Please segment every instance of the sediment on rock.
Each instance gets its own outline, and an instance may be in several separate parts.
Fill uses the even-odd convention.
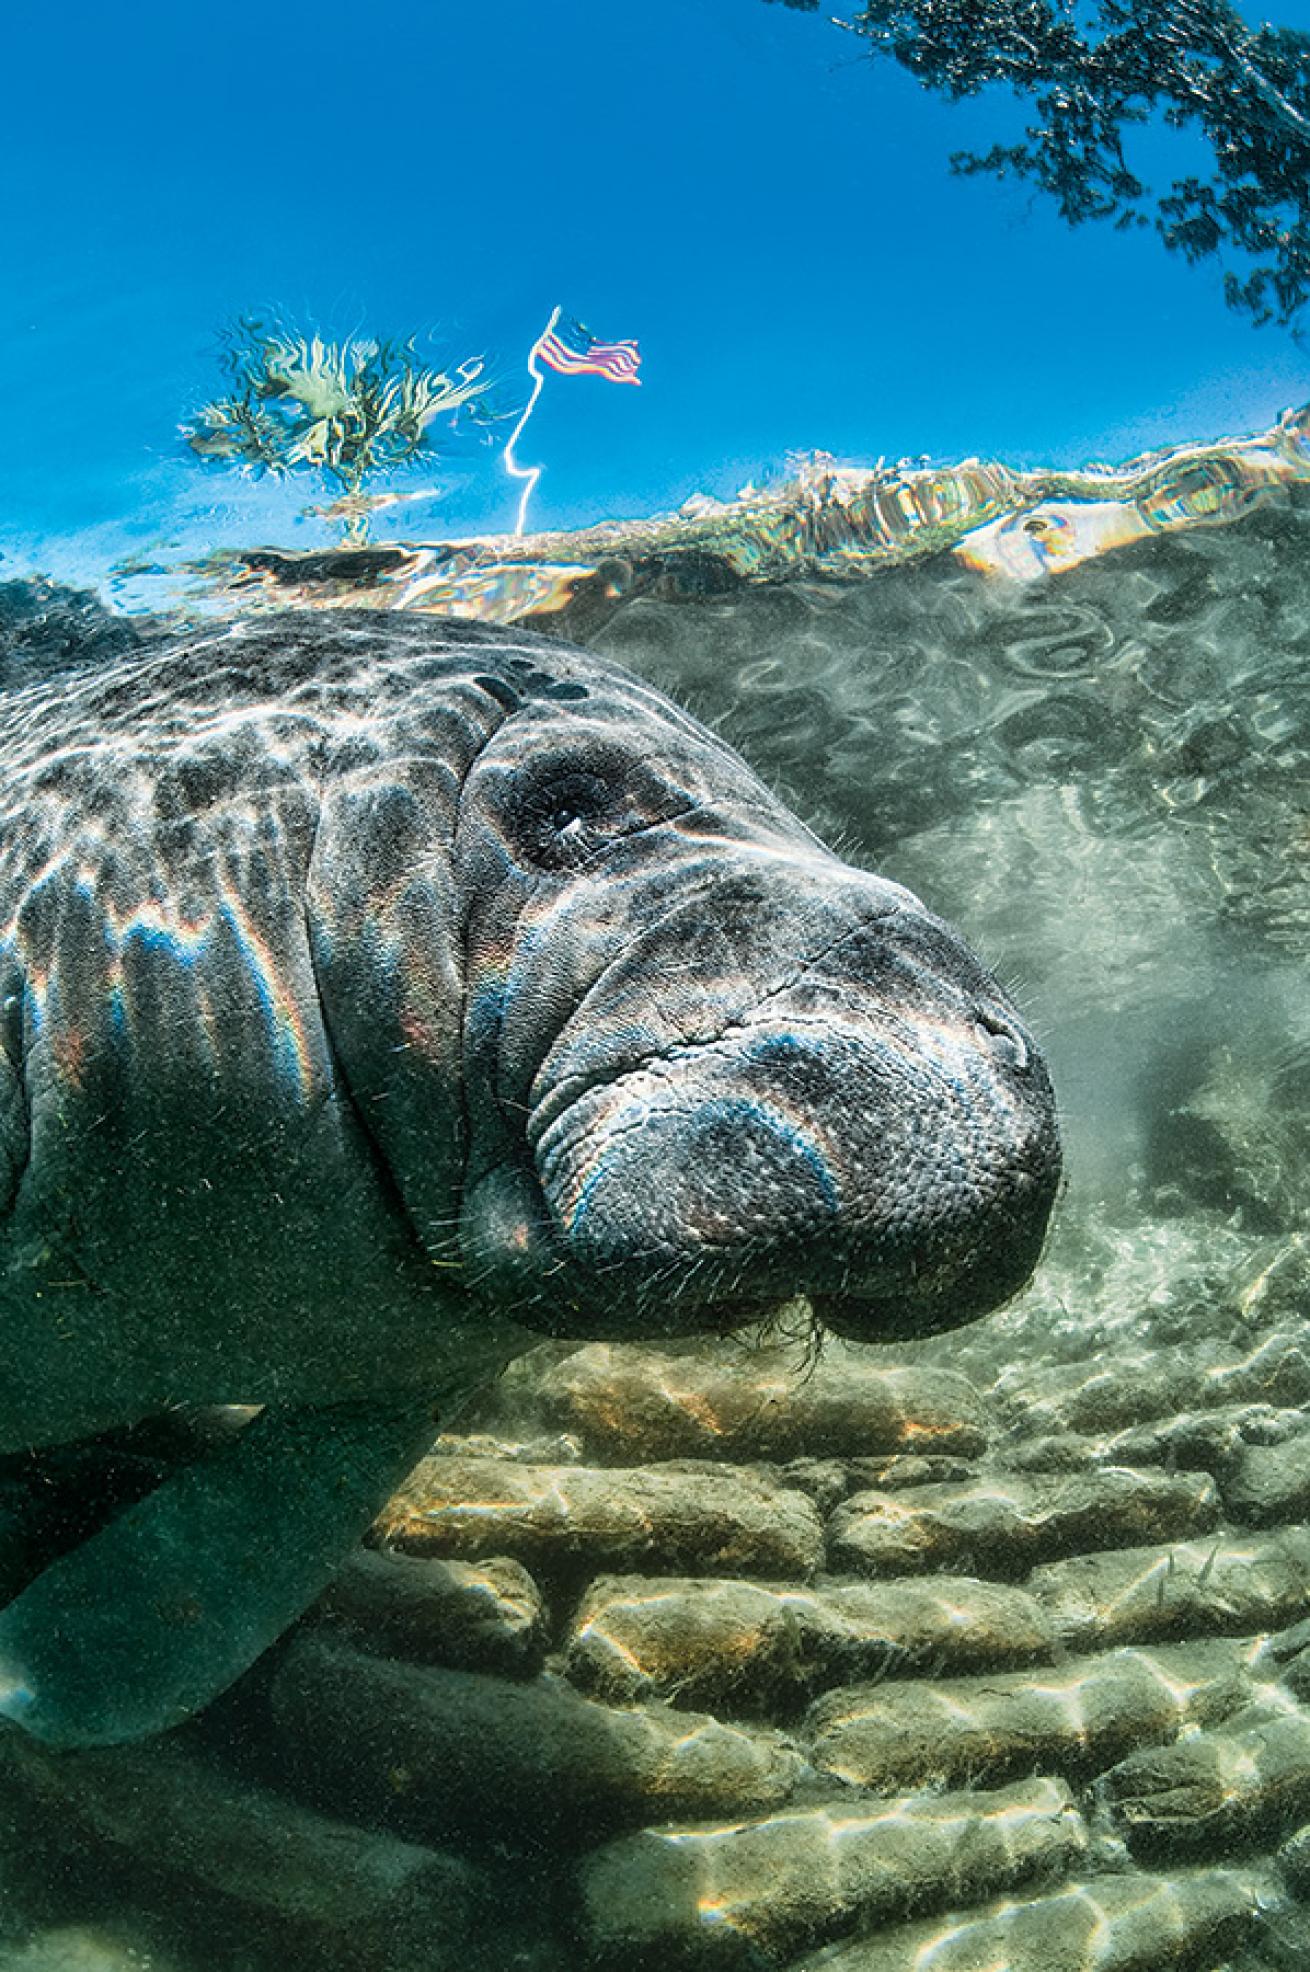
[[[376,1522],[375,1539],[411,1553],[468,1559],[507,1555],[524,1563],[589,1571],[647,1565],[658,1571],[808,1577],[820,1562],[823,1546],[822,1527],[813,1503],[801,1492],[782,1487],[757,1473],[734,1467],[657,1467],[621,1470],[578,1467],[543,1468],[496,1460],[435,1457],[424,1459]]]
[[[828,1526],[829,1563],[834,1569],[882,1575],[946,1568],[1008,1579],[1021,1579],[1033,1565],[1072,1553],[1183,1539],[1210,1531],[1219,1518],[1219,1494],[1211,1477],[1201,1473],[1162,1473],[1111,1467],[1061,1478],[1000,1475],[953,1486],[927,1485],[905,1494],[859,1492],[836,1511]]]
[[[1080,1868],[1088,1851],[1088,1832],[1064,1783],[1039,1778],[999,1791],[842,1803],[783,1813],[750,1824],[655,1828],[607,1845],[586,1858],[580,1869],[582,1935],[592,1955],[606,1965],[731,1967],[781,1963],[789,1954],[848,1930],[965,1900],[981,1900],[1025,1883],[1050,1884]]]
[[[1033,1900],[995,1904],[985,1909],[909,1925],[865,1939],[833,1946],[795,1962],[790,1972],[929,1972],[1064,1972],[1204,1972],[1213,1972],[1252,1933],[1258,1913],[1259,1882],[1237,1871],[1216,1870],[1161,1877],[1140,1875],[1103,1877]]]
[[[1247,1702],[1252,1692],[1250,1669],[1259,1645],[1215,1642],[1146,1651],[1128,1649],[1064,1663],[1053,1669],[832,1692],[816,1702],[807,1718],[804,1739],[816,1768],[850,1784],[886,1791],[916,1785],[1000,1782],[1036,1770],[1085,1780],[1139,1746],[1171,1740],[1185,1724],[1222,1720]]]
[[[637,1712],[602,1707],[549,1675],[525,1682],[395,1662],[308,1635],[292,1644],[271,1684],[271,1716],[291,1774],[314,1801],[421,1840],[479,1836],[533,1847],[577,1843],[611,1829],[704,1814],[742,1814],[772,1809],[787,1799],[803,1770],[799,1753],[781,1734],[653,1707]]]
[[[829,1337],[817,1360],[805,1366],[795,1344],[749,1350],[738,1344],[704,1344],[677,1354],[592,1343],[540,1368],[527,1359],[507,1372],[498,1401],[516,1417],[529,1416],[538,1428],[574,1433],[597,1462],[614,1464],[693,1457],[778,1461],[804,1456],[867,1457],[905,1453],[977,1456],[988,1438],[985,1404],[973,1384],[948,1370],[887,1366],[858,1346]]]
[[[1275,1534],[1243,1538],[1227,1535],[1165,1548],[1138,1548],[1079,1556],[1036,1568],[1027,1586],[1049,1614],[1060,1637],[1073,1649],[1211,1636],[1239,1636],[1283,1626],[1310,1611],[1310,1529],[1286,1527]]]
[[[942,1576],[918,1582],[775,1587],[745,1581],[600,1577],[588,1590],[574,1619],[567,1645],[567,1674],[583,1688],[615,1704],[652,1698],[755,1715],[775,1704],[787,1709],[826,1684],[857,1677],[905,1676],[928,1668],[971,1669],[1049,1661],[1054,1648],[1050,1620],[1023,1590],[973,1579]]]

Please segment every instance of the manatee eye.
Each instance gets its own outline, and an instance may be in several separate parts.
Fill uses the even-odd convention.
[[[497,804],[507,847],[524,864],[551,871],[577,870],[593,863],[599,854],[621,840],[687,812],[688,795],[678,782],[661,770],[662,762],[638,757],[624,745],[589,737],[585,744],[546,750],[516,764],[501,780]]]
[[[559,833],[578,828],[598,819],[608,805],[606,784],[597,776],[575,771],[549,784],[539,794],[541,818],[548,827]]]
[[[546,868],[574,867],[584,861],[613,831],[619,809],[625,807],[621,796],[601,775],[581,768],[559,772],[537,782],[523,794],[516,819],[523,848],[533,861]]]

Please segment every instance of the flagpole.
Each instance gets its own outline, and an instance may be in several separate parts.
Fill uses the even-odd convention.
[[[521,494],[514,531],[516,537],[524,534],[527,505],[544,468],[523,468],[513,459],[513,450],[534,409],[544,382],[544,375],[537,365],[537,355],[542,343],[555,327],[562,311],[556,305],[547,324],[531,348],[527,363],[529,373],[534,379],[534,386],[528,402],[504,448],[503,457],[506,470],[511,476],[526,481]]]

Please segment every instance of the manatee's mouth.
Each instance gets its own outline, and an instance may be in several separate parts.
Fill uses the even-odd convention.
[[[1054,1186],[1034,1183],[1030,1209],[993,1214],[988,1239],[978,1247],[962,1242],[926,1257],[894,1256],[856,1282],[841,1258],[827,1261],[800,1243],[747,1256],[643,1251],[637,1243],[604,1265],[586,1265],[573,1252],[534,1169],[507,1163],[482,1179],[465,1200],[464,1237],[467,1286],[519,1325],[551,1337],[614,1341],[671,1338],[694,1333],[729,1335],[771,1320],[790,1304],[804,1300],[817,1327],[851,1341],[899,1341],[926,1337],[965,1325],[1005,1304],[1028,1283],[1044,1243]]]

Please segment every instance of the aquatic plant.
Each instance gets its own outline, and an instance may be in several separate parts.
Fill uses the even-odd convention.
[[[955,102],[1001,83],[1037,111],[1021,142],[953,154],[955,171],[1024,177],[1054,198],[1066,222],[1108,218],[1119,228],[1154,225],[1166,246],[1193,262],[1236,251],[1243,271],[1224,271],[1225,299],[1259,323],[1293,324],[1310,299],[1310,36],[1265,24],[1252,29],[1226,0],[1006,0],[868,0],[843,27],[911,73],[923,87]],[[1189,129],[1214,160],[1210,176],[1188,173],[1157,196],[1129,164],[1124,146],[1126,132],[1157,117],[1173,130]],[[784,0],[792,8],[813,12],[819,0]]]
[[[483,401],[485,358],[471,358],[446,370],[425,366],[416,352],[414,337],[402,342],[357,339],[335,342],[250,318],[223,333],[222,365],[231,386],[228,394],[205,405],[181,431],[189,446],[204,460],[280,476],[303,469],[319,471],[342,490],[329,511],[343,522],[347,541],[366,539],[370,512],[380,501],[362,491],[366,479],[439,454],[434,428],[438,419],[454,421],[462,410],[479,422],[495,417]]]

